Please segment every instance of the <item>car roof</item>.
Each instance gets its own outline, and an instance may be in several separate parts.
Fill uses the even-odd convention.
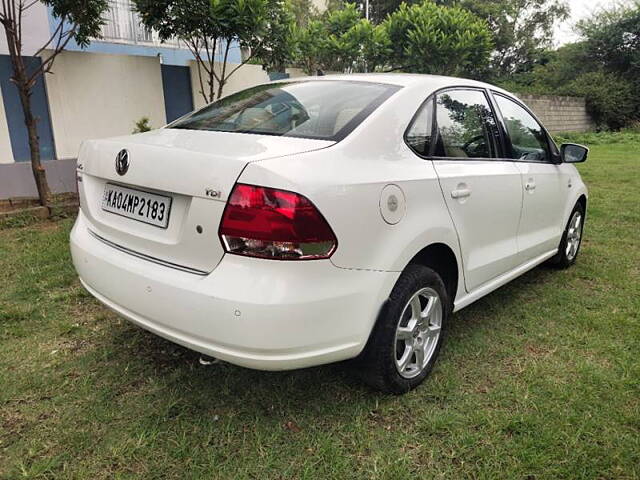
[[[361,73],[357,74],[333,74],[320,76],[298,77],[283,81],[335,80],[358,81],[362,82],[381,83],[406,87],[421,87],[426,89],[435,90],[446,87],[461,86],[468,86],[486,88],[502,92],[509,94],[510,93],[498,87],[482,82],[474,80],[456,77],[423,74],[401,73]]]

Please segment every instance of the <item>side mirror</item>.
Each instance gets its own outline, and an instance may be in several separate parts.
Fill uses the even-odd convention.
[[[588,155],[589,149],[581,145],[569,143],[565,144],[562,144],[560,148],[560,152],[563,162],[568,163],[580,163],[586,161]]]

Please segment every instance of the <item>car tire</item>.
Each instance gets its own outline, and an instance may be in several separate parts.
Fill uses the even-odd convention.
[[[438,356],[443,341],[451,310],[450,301],[445,285],[438,273],[431,269],[422,265],[412,264],[407,267],[396,283],[378,319],[365,350],[357,362],[357,367],[364,381],[374,388],[388,393],[399,394],[405,393],[420,385],[429,374]]]
[[[581,246],[585,215],[584,207],[581,203],[577,203],[573,209],[559,245],[557,254],[549,260],[549,263],[558,268],[562,269],[567,268],[575,263]]]

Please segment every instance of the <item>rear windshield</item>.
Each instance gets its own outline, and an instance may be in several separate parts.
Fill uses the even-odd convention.
[[[332,140],[338,141],[346,136],[385,100],[401,87],[367,82],[322,80],[324,81],[303,81],[261,85],[244,90],[217,101],[170,124],[168,128],[173,128],[273,135]]]

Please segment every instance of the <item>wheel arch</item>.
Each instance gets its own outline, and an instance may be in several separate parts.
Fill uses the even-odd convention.
[[[431,268],[439,274],[445,284],[452,306],[455,301],[456,296],[460,282],[461,271],[459,262],[453,249],[446,244],[438,242],[439,243],[433,243],[423,248],[413,256],[407,265],[416,264],[422,265]]]
[[[564,217],[562,225],[563,232],[569,220],[572,212],[576,205],[581,204],[584,210],[586,219],[587,206],[588,202],[588,196],[586,188],[582,188],[577,192],[575,192],[574,196],[567,203],[565,207]]]
[[[587,197],[585,193],[582,193],[579,197],[576,202],[576,204],[581,204],[585,213],[585,217],[586,216],[587,206]]]

